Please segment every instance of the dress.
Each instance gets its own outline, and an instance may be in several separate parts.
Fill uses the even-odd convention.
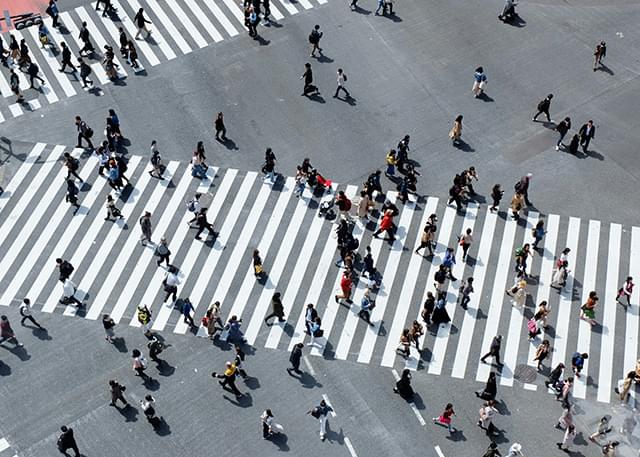
[[[446,309],[445,304],[443,300],[440,300],[436,306],[432,314],[431,319],[434,324],[437,325],[450,322],[451,320]]]

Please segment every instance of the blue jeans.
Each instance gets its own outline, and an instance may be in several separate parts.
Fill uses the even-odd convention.
[[[378,4],[377,8],[375,12],[375,14],[378,14],[381,9],[383,9],[384,5],[384,0],[378,0]]]

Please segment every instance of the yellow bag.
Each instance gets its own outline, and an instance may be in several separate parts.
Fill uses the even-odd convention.
[[[258,275],[262,274],[263,272],[263,268],[262,264],[258,264],[254,265],[255,274]]]

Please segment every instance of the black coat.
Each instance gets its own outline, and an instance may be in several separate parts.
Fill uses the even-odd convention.
[[[294,346],[293,350],[291,352],[290,357],[289,359],[292,364],[296,365],[296,366],[300,364],[300,362],[302,355],[302,350],[299,346]]]

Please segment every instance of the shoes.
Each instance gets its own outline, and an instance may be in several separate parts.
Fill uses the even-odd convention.
[[[558,147],[557,145],[555,148],[556,151],[559,151],[560,149],[559,145]]]
[[[196,236],[195,238],[196,240],[200,240],[203,239],[199,236]]]
[[[535,122],[536,122],[536,118],[532,118],[532,121]]]

